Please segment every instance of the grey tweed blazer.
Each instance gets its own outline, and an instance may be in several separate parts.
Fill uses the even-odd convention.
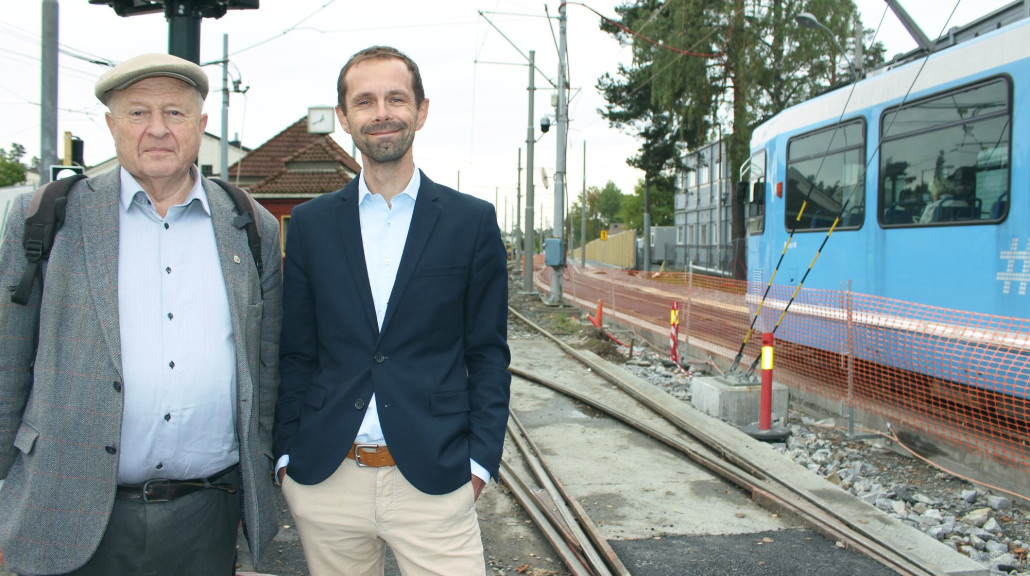
[[[95,551],[105,530],[115,499],[123,408],[118,299],[119,198],[119,168],[75,184],[69,196],[66,221],[56,236],[42,293],[37,283],[28,306],[11,303],[8,292],[0,291],[0,478],[7,478],[0,491],[0,544],[8,569],[24,575],[66,573],[81,567]],[[231,224],[236,212],[230,197],[217,184],[205,182],[229,303],[237,357],[237,432],[240,448],[244,522],[255,564],[279,528],[271,472],[271,429],[278,382],[278,346],[281,318],[281,253],[278,222],[267,210],[259,209],[264,273],[259,279],[244,232]],[[0,258],[0,285],[13,292],[26,265],[21,240],[30,193],[19,198],[9,216]]]

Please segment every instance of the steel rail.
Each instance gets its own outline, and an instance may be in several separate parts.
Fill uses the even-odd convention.
[[[566,522],[572,525],[577,541],[584,551],[584,555],[599,575],[614,576],[630,576],[630,574],[581,504],[571,496],[543,458],[543,453],[536,444],[514,410],[509,410],[510,417],[508,422],[509,436],[516,444],[527,459],[535,475],[554,500],[567,506],[562,515]]]
[[[936,568],[921,565],[902,551],[836,512],[818,498],[768,473],[760,466],[729,450],[717,439],[684,421],[665,407],[640,392],[581,352],[569,346],[509,306],[513,315],[554,342],[565,352],[682,431],[701,444],[703,450],[662,433],[655,437],[653,428],[565,386],[510,368],[513,373],[541,384],[574,398],[632,426],[644,425],[638,429],[679,450],[696,462],[752,494],[753,499],[764,507],[790,514],[824,536],[843,543],[847,547],[867,555],[901,574],[913,576],[947,576]]]
[[[507,485],[516,499],[542,533],[544,537],[551,545],[573,576],[596,576],[594,572],[588,568],[584,560],[569,544],[552,522],[537,498],[519,475],[506,461],[502,460],[499,472],[500,480]]]

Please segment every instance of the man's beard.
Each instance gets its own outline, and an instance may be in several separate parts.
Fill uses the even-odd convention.
[[[361,151],[363,156],[377,163],[388,163],[397,161],[407,153],[413,143],[414,131],[407,132],[408,126],[401,122],[385,122],[366,126],[362,131],[361,138],[355,139],[355,144]],[[399,134],[387,142],[376,144],[367,136],[379,131],[389,131],[396,130]]]

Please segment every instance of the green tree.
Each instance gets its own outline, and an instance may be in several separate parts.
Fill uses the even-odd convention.
[[[27,169],[25,165],[20,162],[25,153],[25,147],[17,143],[12,143],[10,152],[0,147],[0,186],[10,186],[24,183]]]
[[[601,230],[608,229],[610,225],[616,221],[621,205],[623,194],[614,182],[608,181],[602,190],[596,187],[588,187],[586,191],[586,236],[588,241],[597,238]],[[575,232],[576,236],[573,240],[573,244],[578,245],[582,220],[582,210],[581,201],[573,204],[569,212],[568,223]]]
[[[675,193],[674,176],[670,174],[658,176],[650,181],[649,202],[652,226],[674,226],[674,199]],[[618,220],[627,227],[635,230],[639,233],[643,233],[643,200],[645,181],[639,180],[632,195],[623,195]]]
[[[616,221],[621,206],[623,195],[621,191],[615,183],[609,180],[604,187],[598,192],[597,207],[597,214],[599,219],[602,224],[606,228]]]

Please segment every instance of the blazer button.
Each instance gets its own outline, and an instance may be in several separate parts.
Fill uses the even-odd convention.
[[[118,381],[114,381],[112,385],[113,385],[114,390],[117,392],[121,392],[122,388],[122,384]]]
[[[106,446],[105,449],[106,452],[113,455],[117,453],[117,451],[116,447],[112,446]]]
[[[359,398],[355,401],[354,406],[356,410],[360,410],[364,408],[365,406],[365,402],[364,400]]]
[[[376,353],[374,357],[374,361],[377,363],[381,363],[385,361],[386,360],[386,356],[381,353]]]

